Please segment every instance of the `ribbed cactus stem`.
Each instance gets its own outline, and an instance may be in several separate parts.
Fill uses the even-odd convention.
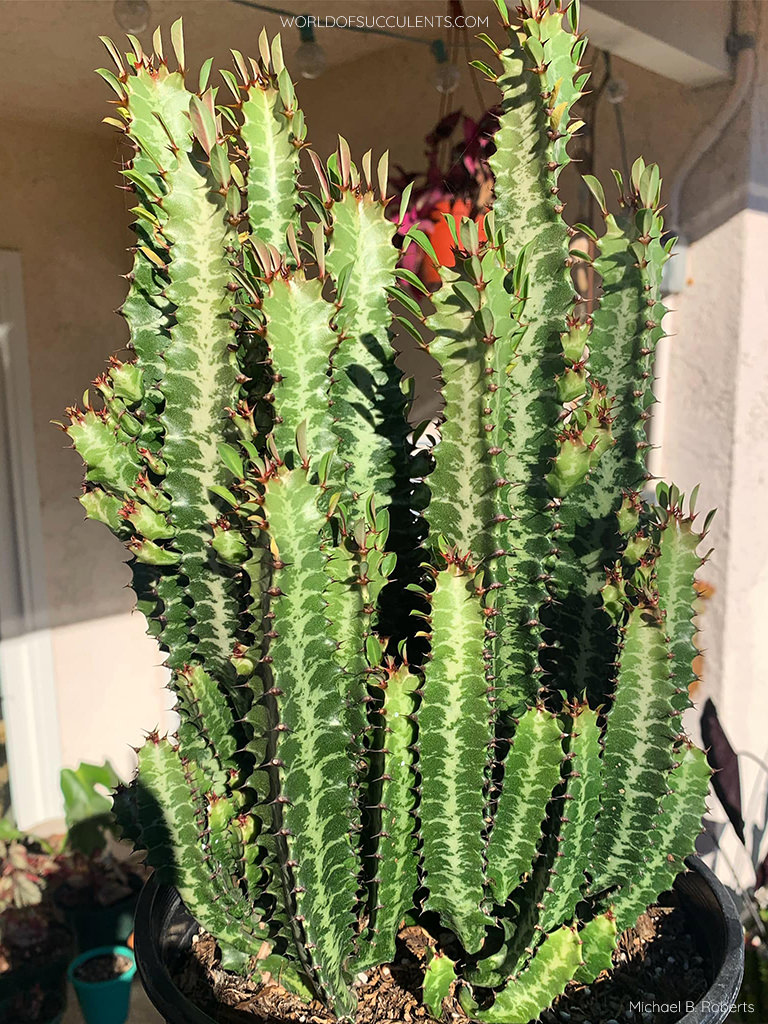
[[[434,592],[430,595],[432,639],[431,656],[425,668],[425,680],[419,715],[419,767],[421,778],[419,814],[421,819],[422,865],[429,894],[425,907],[439,912],[471,953],[479,950],[488,920],[482,908],[485,873],[484,833],[484,782],[492,735],[490,706],[485,680],[476,670],[482,659],[484,620],[482,607],[474,592],[474,576],[462,563],[451,562],[436,575]],[[457,871],[463,878],[462,888],[455,887]]]

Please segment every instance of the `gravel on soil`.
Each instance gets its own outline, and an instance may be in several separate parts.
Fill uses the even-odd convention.
[[[74,975],[77,980],[92,983],[110,981],[118,978],[132,967],[131,959],[121,954],[102,954],[87,960],[75,969]]]
[[[541,1017],[541,1024],[674,1024],[708,991],[707,967],[688,929],[684,913],[675,905],[653,908],[620,937],[613,959],[613,967],[589,986],[573,983]],[[185,995],[220,1024],[331,1024],[337,1019],[318,1002],[307,1004],[271,981],[254,981],[221,969],[217,942],[204,931],[196,935],[191,953],[181,965],[174,981]],[[435,941],[420,927],[407,927],[399,934],[395,963],[378,967],[358,976],[359,1002],[354,1024],[438,1024],[421,1003],[421,987],[428,946]],[[456,999],[446,1000],[440,1024],[460,1024],[468,1020]]]

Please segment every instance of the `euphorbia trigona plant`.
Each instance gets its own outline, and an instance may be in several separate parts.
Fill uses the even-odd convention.
[[[600,184],[589,180],[606,222],[595,264],[605,292],[591,320],[580,320],[558,181],[579,123],[571,113],[586,84],[575,2],[564,11],[527,0],[513,17],[498,0],[507,40],[501,48],[485,37],[501,70],[479,65],[502,91],[494,157],[495,201],[480,242],[476,222],[449,220],[456,251],[428,315],[396,282],[420,283],[398,264],[387,206],[387,159],[353,161],[343,138],[326,166],[311,152],[319,194],[298,183],[307,130],[278,41],[261,36],[257,60],[234,53],[238,76],[222,71],[229,98],[209,87],[210,61],[189,84],[180,23],[171,32],[178,70],[170,70],[157,34],[151,56],[135,42],[125,62],[108,40],[119,73],[101,72],[118,95],[116,124],[134,147],[125,185],[135,192],[137,245],[125,306],[135,360],[115,361],[96,383],[104,404],[72,411],[67,432],[88,466],[82,505],[124,540],[132,553],[138,602],[167,657],[181,722],[176,737],[151,736],[139,753],[139,778],[117,801],[124,827],[237,967],[278,976],[286,987],[316,995],[345,1019],[355,1012],[357,973],[393,958],[397,932],[406,919],[433,928],[435,952],[426,970],[425,999],[435,1014],[458,975],[464,1008],[482,1021],[521,1021],[537,1016],[573,978],[588,982],[609,965],[616,938],[673,881],[699,830],[709,770],[681,731],[693,656],[691,613],[699,536],[676,488],[660,486],[656,505],[642,498],[653,350],[663,334],[659,282],[664,261],[658,168],[637,160],[629,182],[618,177],[619,214],[609,214]],[[390,304],[439,361],[445,410],[430,475],[404,462],[404,404],[389,342]],[[419,625],[385,637],[380,604],[404,605],[408,583]],[[495,1001],[477,1010],[472,986],[493,990]]]

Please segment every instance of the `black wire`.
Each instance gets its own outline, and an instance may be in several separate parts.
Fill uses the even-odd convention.
[[[617,127],[619,137],[623,167],[626,182],[631,186],[631,172],[629,162],[627,149],[620,103],[614,104]]]
[[[623,116],[621,110],[622,102],[617,102],[612,104],[614,108],[622,161],[624,177],[627,189],[631,190],[631,173],[626,142],[623,120]],[[604,51],[604,55],[608,80],[612,79],[611,62],[611,56],[608,51]]]
[[[595,159],[596,145],[598,105],[610,77],[607,60],[602,79],[599,85],[586,96],[585,103],[585,114],[584,119],[587,123],[582,159],[587,173],[596,174]],[[583,223],[591,225],[593,221],[594,205],[594,198],[589,190],[583,187],[581,193],[586,204],[586,211],[582,214],[583,207],[580,205],[578,220]],[[603,58],[606,59],[606,52],[602,51]]]

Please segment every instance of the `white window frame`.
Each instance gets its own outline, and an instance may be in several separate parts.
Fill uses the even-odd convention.
[[[0,682],[13,815],[19,827],[25,829],[61,815],[62,803],[59,782],[61,747],[52,644],[49,623],[39,492],[36,464],[23,289],[21,253],[0,249]]]

